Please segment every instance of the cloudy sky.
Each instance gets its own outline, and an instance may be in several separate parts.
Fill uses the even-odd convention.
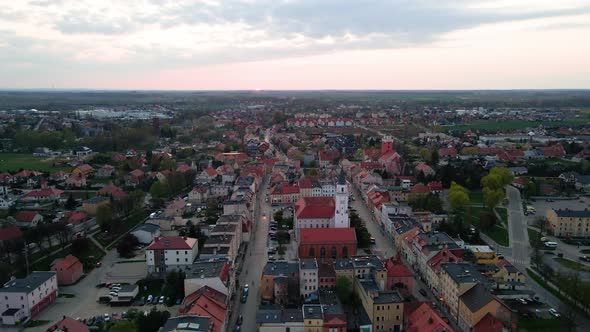
[[[338,0],[52,0],[2,1],[0,8],[0,88],[52,88],[227,90],[240,89],[468,89],[558,88],[590,88],[590,0],[497,0],[393,0],[385,1]]]

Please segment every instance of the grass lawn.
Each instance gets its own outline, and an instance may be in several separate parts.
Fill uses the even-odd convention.
[[[470,199],[472,204],[483,204],[483,193],[481,192],[470,192]]]
[[[123,226],[118,229],[109,233],[100,232],[95,238],[108,250],[115,246],[116,246],[117,242],[113,243],[115,239],[129,230],[133,228],[146,219],[152,211],[146,210],[142,210],[138,212],[135,212],[126,217],[121,224]]]
[[[532,243],[536,240],[538,241],[542,237],[540,232],[537,231],[533,229],[527,228],[529,238],[529,242]]]
[[[553,260],[557,262],[567,268],[569,268],[578,271],[586,272],[590,272],[590,267],[587,266],[579,262],[568,259],[566,258],[558,257]]]
[[[505,225],[507,225],[508,216],[507,209],[502,207],[496,207],[495,210],[500,217],[500,222]]]
[[[45,162],[43,158],[33,157],[32,154],[24,153],[0,153],[0,171],[13,171],[15,172],[21,169],[35,170],[45,172],[55,172],[59,170],[65,170],[70,171],[72,167],[53,167],[53,161]]]
[[[109,332],[120,332],[135,331],[137,330],[136,326],[135,321],[131,320],[121,320],[113,323],[110,327]]]
[[[559,331],[562,326],[562,320],[553,318],[549,319],[533,318],[522,317],[518,319],[518,331]]]
[[[500,245],[505,246],[509,246],[509,237],[508,230],[499,226],[495,225],[492,229],[484,231],[484,233],[494,240],[494,241]]]

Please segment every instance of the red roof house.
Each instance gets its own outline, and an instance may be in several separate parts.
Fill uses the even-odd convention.
[[[54,261],[51,267],[51,271],[56,271],[57,273],[58,285],[70,285],[74,283],[80,279],[83,274],[83,266],[81,262],[73,255],[69,255],[61,259]]]
[[[15,218],[16,222],[19,227],[35,227],[38,223],[43,221],[43,216],[37,212],[35,211],[20,211],[16,213]]]
[[[329,219],[334,217],[335,211],[335,202],[333,197],[304,197],[299,199],[295,205],[295,215],[297,219]]]
[[[0,242],[5,241],[15,240],[21,238],[23,235],[22,231],[17,227],[15,226],[11,226],[3,229],[0,229]]]
[[[406,332],[454,332],[453,328],[441,317],[438,312],[431,307],[427,302],[419,302],[414,305],[404,305],[406,328]]]
[[[63,318],[59,321],[47,329],[46,332],[62,331],[65,332],[88,332],[89,330],[87,325],[79,321],[69,317],[63,315]]]
[[[122,199],[123,198],[127,196],[127,195],[123,190],[116,186],[112,184],[109,184],[98,191],[98,195],[103,196],[109,196],[116,200]]]

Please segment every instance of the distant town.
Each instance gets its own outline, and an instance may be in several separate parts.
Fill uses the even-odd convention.
[[[112,92],[6,93],[0,95],[0,320],[2,331],[81,331],[303,332],[582,331],[590,323],[590,108],[587,93],[573,91],[571,99],[555,93],[503,92],[454,93],[320,92],[134,93]]]

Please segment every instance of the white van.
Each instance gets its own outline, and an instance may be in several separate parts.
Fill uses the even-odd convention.
[[[549,248],[555,248],[557,247],[557,243],[555,242],[547,241],[549,242],[545,242],[544,245]]]

